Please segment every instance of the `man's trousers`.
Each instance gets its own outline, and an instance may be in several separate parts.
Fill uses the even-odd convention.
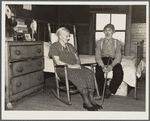
[[[115,94],[120,85],[123,80],[123,75],[124,75],[121,64],[119,63],[115,65],[112,70],[113,72],[113,76],[108,89],[112,92],[111,93]],[[99,90],[99,93],[102,94],[103,90],[104,83],[105,79],[104,77],[104,73],[102,69],[102,67],[97,64],[96,69],[96,75],[95,73],[97,81]],[[102,58],[104,65],[110,65],[114,59],[112,58],[106,57],[104,57]]]

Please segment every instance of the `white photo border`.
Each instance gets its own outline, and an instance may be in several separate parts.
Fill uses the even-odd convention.
[[[149,70],[149,2],[147,1],[139,2],[141,1],[120,1],[122,2],[116,1],[103,2],[93,1],[94,2],[84,1],[81,2],[77,1],[43,1],[2,1],[1,6],[2,9],[1,14],[1,20],[2,29],[1,34],[2,32],[1,50],[2,54],[1,59],[2,57],[1,84],[2,84],[1,89],[1,102],[2,119],[9,120],[27,120],[25,119],[33,120],[37,119],[38,120],[63,120],[67,119],[68,120],[78,120],[76,119],[85,120],[110,120],[114,119],[119,120],[148,120],[149,118]],[[147,20],[146,18],[147,23],[146,24],[147,28],[146,43],[147,41],[146,48],[146,74],[146,99],[146,103],[145,107],[146,111],[140,112],[132,112],[128,111],[128,112],[108,111],[99,111],[95,112],[81,111],[75,111],[77,112],[71,111],[11,111],[7,111],[4,109],[5,103],[4,101],[5,97],[5,70],[5,40],[5,13],[5,5],[8,4],[35,4],[36,2],[36,5],[62,5],[146,5],[147,7],[146,6]]]

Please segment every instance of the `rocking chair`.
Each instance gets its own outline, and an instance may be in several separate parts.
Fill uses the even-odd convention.
[[[65,104],[70,105],[72,104],[71,101],[70,95],[76,94],[80,93],[79,92],[76,87],[76,86],[71,83],[72,82],[68,80],[68,76],[67,69],[68,69],[67,65],[56,65],[53,58],[51,59],[53,59],[54,69],[55,74],[56,86],[56,91],[53,89],[51,89],[52,92],[56,98]],[[76,31],[76,29],[75,25],[71,26],[73,27],[73,34],[71,34],[69,43],[70,43],[77,49]],[[49,23],[48,22],[48,27],[50,39],[51,44],[57,41],[57,35],[56,37],[55,33],[51,33],[51,28]],[[57,73],[56,71],[56,67],[63,67],[64,69],[65,74],[65,78],[60,78]],[[60,91],[66,92],[67,94],[67,100],[65,100],[61,98],[60,97]],[[95,85],[97,94],[98,97],[95,99],[99,99],[101,98],[99,94],[97,83],[95,76],[94,74],[95,81]],[[93,63],[89,64],[83,64],[81,65],[87,66],[91,66],[92,68],[92,70],[94,70],[93,67]],[[53,39],[54,38],[56,39]]]

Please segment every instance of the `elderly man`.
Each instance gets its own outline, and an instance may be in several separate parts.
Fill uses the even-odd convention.
[[[112,69],[113,73],[113,77],[111,82],[110,83],[109,87],[106,88],[105,94],[105,98],[109,98],[111,95],[111,93],[115,94],[123,79],[123,72],[122,67],[120,63],[122,58],[121,55],[121,44],[119,40],[115,39],[112,37],[115,31],[114,25],[110,24],[108,24],[104,27],[103,31],[105,35],[105,38],[101,38],[97,43],[96,48],[96,53],[95,58],[97,63],[98,63],[96,67],[96,77],[99,88],[99,92],[101,95],[103,91],[104,81],[104,73],[107,73],[111,71]]]

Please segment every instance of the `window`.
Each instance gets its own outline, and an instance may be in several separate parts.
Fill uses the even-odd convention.
[[[103,32],[103,30],[104,26],[108,24],[109,23],[113,24],[115,27],[115,31],[116,31],[113,36],[115,38],[116,38],[122,42],[125,43],[125,39],[126,25],[126,14],[101,14],[97,13],[96,16],[96,24],[95,37],[96,41],[105,36]]]

